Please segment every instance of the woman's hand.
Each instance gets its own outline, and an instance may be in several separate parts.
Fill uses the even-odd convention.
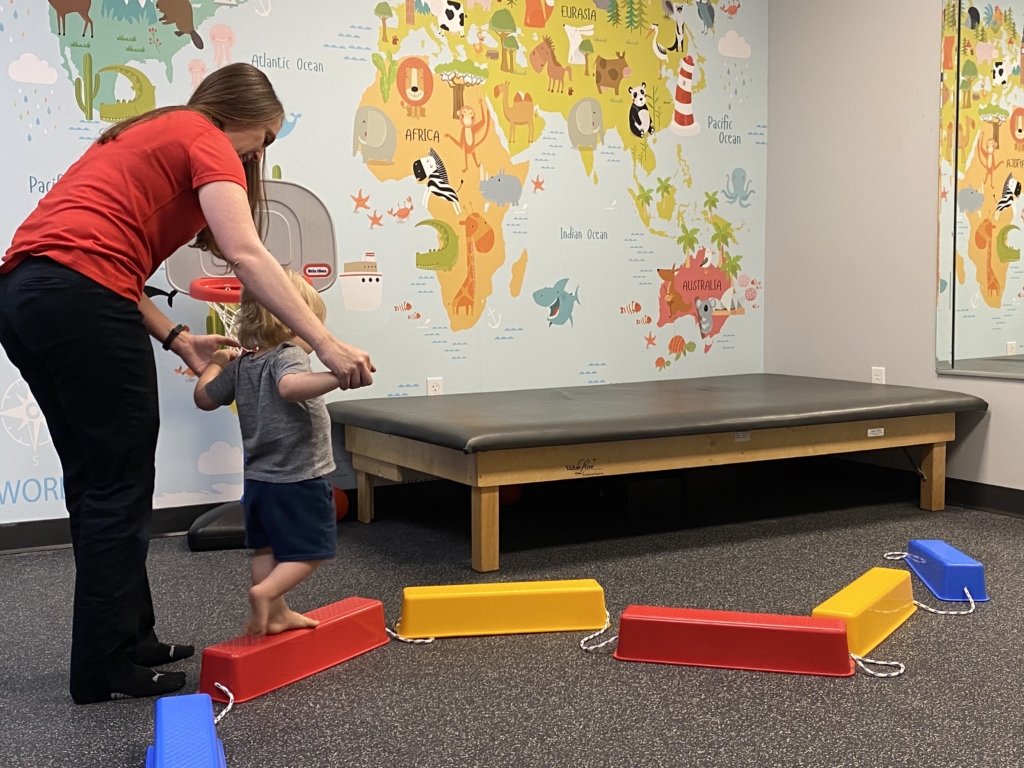
[[[174,341],[171,346],[171,350],[177,354],[196,375],[201,375],[211,361],[214,356],[222,346],[239,347],[237,342],[225,336],[213,334],[209,335],[193,335],[183,331]],[[229,358],[224,365],[234,358]]]
[[[339,341],[333,337],[328,336],[326,341],[319,346],[314,348],[318,358],[337,378],[339,382],[339,388],[343,390],[359,388],[373,384],[372,373],[376,371],[368,355],[365,351]]]

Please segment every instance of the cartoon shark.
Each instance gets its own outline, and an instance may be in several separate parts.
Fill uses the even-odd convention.
[[[549,307],[549,326],[553,324],[563,325],[568,321],[572,326],[572,312],[574,307],[578,303],[578,287],[575,295],[564,290],[568,282],[568,277],[557,282],[554,287],[544,288],[538,290],[533,293],[533,299],[539,306]]]

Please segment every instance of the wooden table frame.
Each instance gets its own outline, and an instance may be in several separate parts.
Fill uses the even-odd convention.
[[[472,489],[472,567],[479,572],[497,571],[499,566],[499,488],[503,485],[560,480],[603,475],[626,474],[832,454],[918,445],[922,447],[921,509],[936,511],[944,509],[946,444],[955,438],[955,413],[938,414],[732,432],[541,447],[494,450],[468,454],[461,451],[358,427],[346,426],[346,448],[351,452],[358,485],[358,520],[369,524],[374,516],[374,477],[380,477],[401,483],[405,469],[469,485]]]

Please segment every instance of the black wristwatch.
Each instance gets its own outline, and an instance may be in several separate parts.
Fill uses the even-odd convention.
[[[162,345],[163,349],[169,351],[172,344],[179,334],[190,329],[186,326],[178,323],[170,332],[165,339]]]

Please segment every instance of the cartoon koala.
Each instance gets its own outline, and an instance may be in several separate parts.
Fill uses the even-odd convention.
[[[646,98],[646,83],[642,82],[638,88],[629,87],[628,91],[632,99],[629,116],[629,126],[632,133],[638,137],[643,138],[645,134],[654,134],[654,128]]]
[[[701,338],[707,338],[712,331],[713,327],[713,314],[715,306],[715,299],[702,299],[696,298],[695,305]]]

